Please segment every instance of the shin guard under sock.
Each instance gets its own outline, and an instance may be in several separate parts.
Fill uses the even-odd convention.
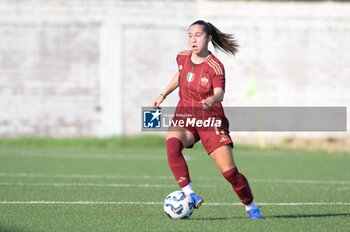
[[[231,183],[233,189],[236,193],[244,205],[249,205],[253,200],[253,196],[248,182],[244,175],[238,172],[238,170],[236,167],[223,173],[223,175],[227,181]]]
[[[187,185],[191,182],[189,175],[188,167],[182,153],[183,145],[181,141],[177,138],[172,137],[166,140],[167,155],[168,161],[169,166],[176,180],[180,187],[181,188],[185,187]]]

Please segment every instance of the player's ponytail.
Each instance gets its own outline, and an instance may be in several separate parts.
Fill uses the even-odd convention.
[[[212,37],[212,43],[215,49],[218,49],[224,52],[234,55],[238,52],[238,48],[239,46],[234,38],[235,37],[231,34],[227,34],[222,32],[212,24],[208,22],[206,22],[202,20],[199,20],[191,24],[191,26],[197,24],[202,25],[204,26],[204,30],[207,34],[207,36],[211,35]]]

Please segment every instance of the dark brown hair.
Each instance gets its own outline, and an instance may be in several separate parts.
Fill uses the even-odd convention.
[[[238,46],[237,42],[232,34],[227,34],[222,32],[212,24],[208,22],[206,22],[202,20],[199,20],[191,24],[191,26],[196,24],[205,26],[204,27],[204,31],[206,32],[207,36],[211,35],[212,37],[212,43],[215,49],[218,49],[229,54],[235,55],[238,51],[239,44]]]

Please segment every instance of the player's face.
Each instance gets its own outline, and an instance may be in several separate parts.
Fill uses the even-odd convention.
[[[204,29],[204,26],[202,25],[195,24],[190,27],[188,32],[189,40],[189,44],[194,54],[199,54],[203,52],[207,52],[208,50],[208,44],[210,40],[210,38],[203,29]]]

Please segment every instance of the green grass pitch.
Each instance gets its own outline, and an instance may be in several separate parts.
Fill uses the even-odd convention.
[[[212,160],[204,151],[200,143],[192,149],[187,149],[183,152],[188,160],[194,190],[206,201],[188,220],[170,220],[163,211],[162,202],[167,194],[179,189],[168,167],[163,137],[148,136],[132,138],[125,137],[102,139],[0,139],[0,231],[119,231],[350,231],[350,154],[320,151],[311,151],[279,149],[268,149],[262,150],[236,145],[234,150],[235,160],[239,169],[249,180],[257,204],[262,206],[263,220],[250,220],[231,187],[221,175]]]

